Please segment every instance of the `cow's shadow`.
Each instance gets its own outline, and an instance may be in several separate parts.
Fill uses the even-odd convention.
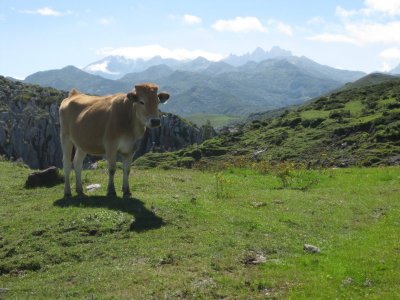
[[[157,229],[165,225],[165,223],[162,218],[158,216],[152,211],[146,208],[141,200],[136,198],[123,198],[119,197],[97,196],[80,197],[77,196],[69,198],[62,198],[55,201],[54,205],[62,208],[71,206],[80,207],[102,207],[131,214],[134,218],[134,220],[130,226],[130,231],[141,232],[153,229]]]

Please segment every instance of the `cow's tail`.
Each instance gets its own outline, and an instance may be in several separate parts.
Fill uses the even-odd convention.
[[[69,92],[68,97],[71,97],[82,93],[80,92],[76,89],[75,88],[73,89]]]

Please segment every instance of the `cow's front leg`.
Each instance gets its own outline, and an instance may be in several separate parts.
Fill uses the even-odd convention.
[[[123,157],[123,185],[122,187],[123,195],[126,199],[127,198],[131,197],[131,194],[129,186],[129,177],[133,156],[132,154],[128,154]]]
[[[77,148],[75,154],[73,162],[75,171],[76,178],[75,176],[76,182],[76,191],[79,197],[80,196],[85,196],[83,190],[81,176],[82,168],[84,159],[86,155],[86,153],[81,150],[82,149]]]
[[[72,196],[71,194],[70,181],[70,174],[72,165],[71,158],[73,148],[73,144],[72,143],[69,139],[67,135],[65,135],[61,134],[61,143],[63,154],[63,165],[65,182],[64,193],[64,198],[68,198]]]
[[[116,170],[116,158],[117,154],[116,151],[109,151],[106,156],[107,156],[108,165],[109,177],[107,192],[107,196],[114,197],[116,196],[116,193],[114,183],[114,177]]]

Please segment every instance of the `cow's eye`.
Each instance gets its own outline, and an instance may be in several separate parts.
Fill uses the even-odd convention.
[[[144,105],[144,102],[142,101],[138,102],[142,105]]]

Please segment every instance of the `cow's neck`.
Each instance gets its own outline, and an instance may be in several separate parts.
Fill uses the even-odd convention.
[[[131,123],[132,129],[137,137],[140,138],[142,138],[146,129],[145,126],[145,124],[141,122],[141,121],[137,116],[137,105],[136,103],[133,107],[133,111]]]

